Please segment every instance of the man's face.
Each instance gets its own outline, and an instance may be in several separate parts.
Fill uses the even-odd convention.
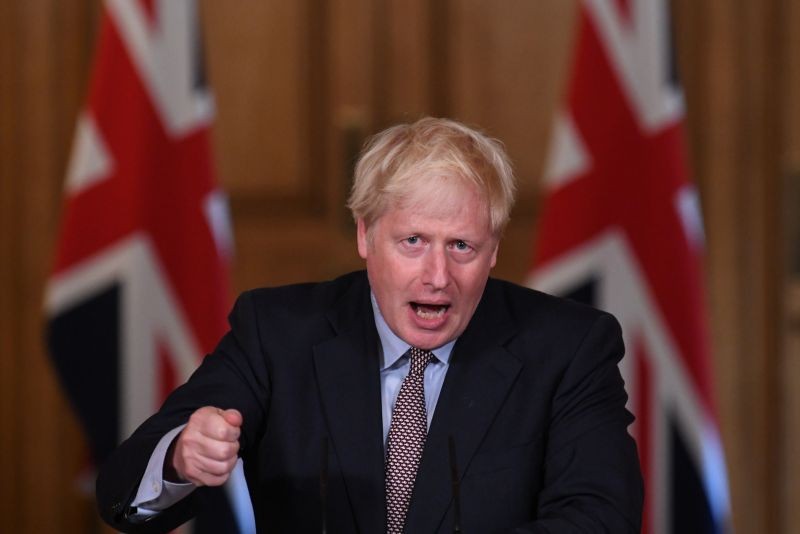
[[[365,221],[359,219],[357,233],[359,255],[365,259],[370,283],[382,315],[393,332],[410,345],[424,349],[434,349],[456,338],[464,331],[476,308],[483,292],[490,270],[496,263],[498,239],[491,230],[487,203],[473,187],[455,187],[444,196],[427,201],[421,200],[404,207],[391,208],[367,228]]]

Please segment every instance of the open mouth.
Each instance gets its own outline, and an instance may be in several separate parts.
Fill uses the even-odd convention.
[[[450,306],[449,304],[440,304],[442,305],[411,302],[410,305],[418,317],[425,319],[434,319],[442,317]]]

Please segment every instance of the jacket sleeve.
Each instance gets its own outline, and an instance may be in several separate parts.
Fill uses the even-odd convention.
[[[618,366],[624,352],[620,327],[612,316],[603,313],[593,324],[578,347],[557,388],[552,404],[544,464],[544,479],[537,505],[537,522],[516,529],[512,532],[551,533],[581,532],[640,533],[643,501],[643,486],[636,446],[627,429],[635,418],[625,407],[627,396]]]
[[[251,293],[244,293],[238,300],[229,317],[231,329],[222,339],[213,353],[207,356],[187,382],[172,393],[157,413],[148,419],[112,453],[100,469],[96,483],[96,495],[100,515],[111,527],[124,532],[162,532],[171,530],[193,517],[202,508],[208,494],[213,492],[215,488],[200,488],[168,509],[142,522],[132,521],[130,504],[134,498],[150,457],[159,440],[170,430],[186,423],[193,412],[202,406],[215,406],[223,409],[234,408],[242,413],[244,420],[240,440],[240,456],[248,449],[262,432],[270,394],[268,366],[262,347],[257,308]]]

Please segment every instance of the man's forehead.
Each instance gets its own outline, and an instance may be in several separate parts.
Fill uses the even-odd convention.
[[[457,212],[467,204],[474,204],[478,206],[478,211],[489,213],[489,201],[487,195],[474,184],[460,180],[456,181],[443,181],[434,180],[429,182],[425,182],[403,194],[387,200],[383,213],[385,215],[398,211],[415,211],[434,217],[440,217],[445,218]]]

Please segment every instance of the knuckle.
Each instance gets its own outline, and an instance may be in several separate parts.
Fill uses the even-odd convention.
[[[214,455],[216,460],[223,461],[227,461],[231,459],[231,458],[235,458],[238,451],[238,447],[233,443],[225,442],[220,444],[214,451]]]
[[[226,462],[216,461],[207,466],[207,474],[214,477],[226,477],[230,471],[227,467]]]
[[[196,410],[191,414],[190,418],[190,422],[194,422],[195,424],[199,423],[204,419],[205,413],[206,413],[204,408],[201,408]]]

